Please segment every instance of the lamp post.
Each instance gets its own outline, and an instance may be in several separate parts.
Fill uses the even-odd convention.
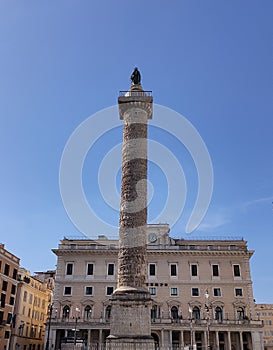
[[[209,310],[210,312],[209,301],[209,295],[208,290],[206,290],[205,295],[206,301],[205,305],[205,309],[207,314],[207,349],[210,350],[210,328],[209,330],[210,324],[210,314]]]
[[[191,306],[189,307],[190,319],[190,350],[193,350],[193,335],[192,322],[193,318],[192,320],[192,315],[193,311]]]
[[[53,305],[52,302],[49,306],[49,312],[48,323],[48,327],[47,338],[46,345],[45,349],[48,350],[49,350],[49,343],[50,333],[51,321],[52,315]]]
[[[79,318],[81,318],[77,316],[77,313],[80,312],[80,309],[76,307],[75,309],[76,313],[75,318],[75,322],[74,337],[74,349],[76,348],[77,332],[77,324]]]

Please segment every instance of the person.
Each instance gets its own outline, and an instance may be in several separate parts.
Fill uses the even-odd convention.
[[[137,67],[135,67],[133,72],[131,76],[132,85],[133,84],[140,84],[141,78],[140,72],[139,72]]]

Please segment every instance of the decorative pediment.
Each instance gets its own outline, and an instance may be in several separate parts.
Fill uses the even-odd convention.
[[[195,300],[191,300],[188,304],[190,304],[188,305],[192,307],[196,306],[200,308],[202,307],[202,305],[199,301]]]
[[[70,299],[62,299],[64,300],[60,300],[60,305],[63,306],[67,305],[70,306],[72,305],[72,303]]]
[[[176,306],[180,306],[181,304],[182,303],[178,300],[167,300],[167,304],[169,307]]]
[[[233,303],[234,307],[238,308],[239,307],[244,307],[242,308],[246,307],[246,303],[245,303],[242,301],[238,300]]]
[[[104,307],[109,305],[110,304],[110,300],[108,297],[106,300],[105,298],[102,302]]]
[[[223,302],[219,300],[215,300],[211,302],[211,304],[215,309],[215,307],[220,306],[222,309],[224,306],[224,302]]]
[[[93,306],[94,305],[94,301],[89,298],[86,298],[82,299],[80,303],[82,303],[80,304],[84,306],[88,305],[92,305]]]

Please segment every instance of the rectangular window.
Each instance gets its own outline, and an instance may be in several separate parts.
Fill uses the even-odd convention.
[[[17,275],[18,271],[15,267],[13,270],[13,279],[17,280]]]
[[[3,309],[5,306],[6,295],[2,293],[1,296],[1,303],[0,305]]]
[[[150,263],[149,266],[149,276],[155,276],[156,274],[156,264],[152,263]]]
[[[5,264],[4,273],[4,275],[9,276],[10,265],[9,264]]]
[[[235,288],[235,296],[243,296],[243,292],[242,288]]]
[[[241,276],[240,269],[240,265],[236,265],[238,264],[234,265],[233,264],[233,269],[234,277],[240,277]]]
[[[173,296],[177,296],[178,294],[178,288],[176,287],[172,287],[170,290],[170,295]]]
[[[89,276],[94,274],[94,264],[92,263],[88,263],[87,266],[87,275],[89,275]]]
[[[213,264],[212,267],[212,273],[213,277],[215,277],[219,276],[219,265],[215,264]]]
[[[24,301],[26,302],[27,300],[27,291],[24,291],[23,300]]]
[[[11,294],[15,295],[16,293],[16,285],[12,285],[11,288]]]
[[[109,263],[107,267],[107,275],[109,276],[113,276],[114,274],[114,264],[113,263]]]
[[[5,331],[4,337],[5,339],[9,339],[10,335],[10,331]]]
[[[14,301],[15,301],[14,297],[11,296],[10,299],[9,305],[10,303],[10,305],[14,305]]]
[[[7,318],[7,324],[11,324],[12,318],[12,314],[10,313],[8,313]]]
[[[199,288],[192,288],[192,296],[199,296]]]
[[[150,287],[149,290],[150,294],[152,295],[156,295],[156,287]]]
[[[170,275],[173,277],[177,276],[177,264],[171,264],[170,267]]]
[[[0,311],[0,323],[1,325],[3,320],[4,314],[4,312],[2,311]]]
[[[7,281],[3,281],[2,286],[2,291],[7,291],[8,283]]]
[[[191,264],[191,276],[193,277],[198,276],[198,265],[196,264]]]
[[[221,295],[221,289],[219,288],[213,288],[213,295],[216,297],[220,297]]]
[[[18,333],[20,337],[23,335],[23,327],[25,326],[21,325],[20,325],[18,329]]]
[[[106,289],[106,295],[108,296],[112,295],[113,291],[114,291],[114,287],[111,286],[107,286]]]
[[[93,287],[91,286],[86,286],[85,289],[85,295],[93,295]]]
[[[33,300],[33,294],[29,294],[29,304],[32,304]]]
[[[67,263],[66,266],[66,275],[72,275],[73,273],[73,263]]]
[[[65,286],[64,289],[64,295],[72,295],[72,287],[70,286]]]

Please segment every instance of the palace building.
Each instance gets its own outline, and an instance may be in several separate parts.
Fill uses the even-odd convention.
[[[49,275],[52,277],[45,277],[46,273],[38,273],[34,276],[31,276],[30,272],[24,268],[20,267],[18,271],[17,293],[13,313],[13,322],[11,328],[11,333],[10,337],[9,350],[42,350],[45,339],[45,326],[48,315],[49,306],[52,302],[53,295],[52,286],[52,280],[54,277],[54,270]]]
[[[0,244],[0,291],[1,295],[0,308],[0,349],[6,350],[9,348],[9,344],[11,335],[11,328],[14,322],[14,307],[17,290],[17,277],[19,266],[20,259],[18,257],[6,250],[4,244]]]
[[[248,249],[246,241],[241,238],[197,239],[175,239],[170,237],[168,224],[147,225],[147,275],[146,286],[151,295],[150,319],[151,335],[159,349],[178,349],[257,350],[263,349],[263,326],[256,313],[251,281],[250,262],[253,251]],[[56,249],[52,249],[57,257],[57,264],[54,297],[54,305],[50,321],[49,349],[72,349],[74,345],[87,349],[103,349],[107,344],[107,338],[110,333],[111,309],[111,297],[117,286],[118,239],[109,239],[101,234],[98,239],[78,238],[64,238]]]
[[[262,321],[264,328],[263,333],[264,345],[264,349],[267,350],[273,350],[273,304],[267,304],[263,303],[265,304],[256,304],[255,307],[257,317]]]

